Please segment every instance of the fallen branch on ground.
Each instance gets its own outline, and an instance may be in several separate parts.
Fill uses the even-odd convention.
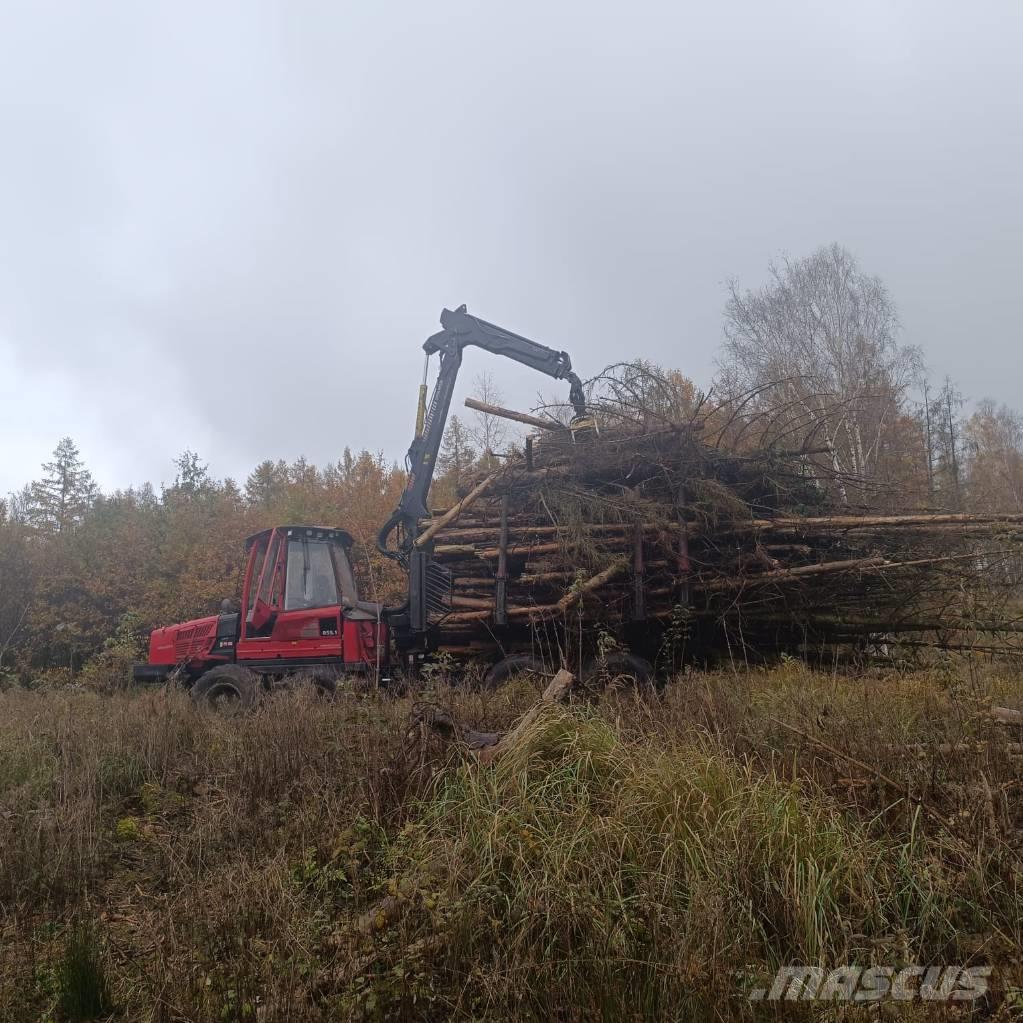
[[[406,731],[406,738],[432,732],[448,740],[460,743],[483,764],[491,764],[518,744],[546,709],[566,699],[576,682],[575,675],[564,669],[560,669],[536,702],[525,712],[512,729],[506,732],[487,732],[477,731],[460,725],[446,709],[431,705],[425,705],[416,709]]]

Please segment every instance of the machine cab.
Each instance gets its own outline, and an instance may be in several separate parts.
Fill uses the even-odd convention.
[[[341,529],[306,526],[280,526],[260,532],[247,540],[248,561],[243,589],[240,628],[235,659],[255,667],[280,668],[320,663],[337,665],[347,670],[364,670],[377,665],[386,654],[386,626],[382,624],[380,606],[360,601],[351,560],[352,536]]]

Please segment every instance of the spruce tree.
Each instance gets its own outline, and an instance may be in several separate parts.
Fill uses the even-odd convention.
[[[27,517],[30,524],[40,531],[54,534],[66,532],[81,522],[97,496],[97,488],[90,473],[84,466],[78,449],[70,437],[65,437],[59,443],[50,462],[42,465],[43,477],[30,485],[27,506]]]

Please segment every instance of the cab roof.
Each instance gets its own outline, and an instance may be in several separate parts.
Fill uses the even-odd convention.
[[[274,528],[295,539],[305,537],[336,542],[347,548],[352,546],[354,540],[351,534],[341,528],[310,525],[280,525],[262,530],[246,538],[245,543],[246,552],[259,540],[270,535]]]

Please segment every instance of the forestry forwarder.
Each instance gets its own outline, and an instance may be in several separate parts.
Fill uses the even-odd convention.
[[[136,665],[133,674],[137,682],[160,682],[177,671],[199,703],[250,705],[256,701],[260,690],[285,675],[307,674],[320,689],[331,692],[339,674],[372,674],[386,681],[396,663],[413,672],[431,648],[431,628],[450,611],[451,574],[433,560],[430,544],[415,546],[421,520],[429,515],[427,501],[464,349],[472,345],[519,362],[553,378],[569,380],[574,430],[590,428],[582,384],[568,356],[468,314],[465,307],[441,313],[442,329],[423,344],[426,357],[417,413],[415,436],[407,455],[408,480],[398,506],[378,534],[378,550],[403,565],[408,575],[407,599],[400,607],[389,607],[360,599],[351,560],[352,536],[343,529],[300,525],[275,526],[246,539],[247,563],[239,611],[227,600],[222,613],[154,630],[150,637],[148,663]],[[427,410],[427,378],[430,356],[439,354],[438,378]],[[509,671],[522,662],[522,655],[511,655],[504,666]]]

